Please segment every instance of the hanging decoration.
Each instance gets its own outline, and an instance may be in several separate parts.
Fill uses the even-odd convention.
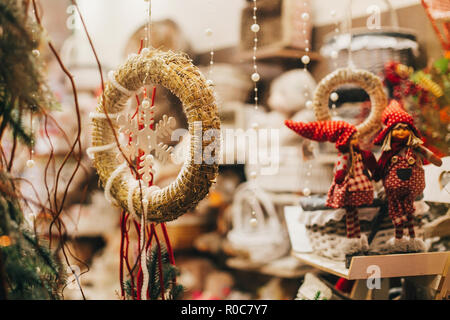
[[[164,222],[173,220],[196,206],[207,194],[218,172],[218,166],[215,157],[218,152],[219,143],[209,138],[203,142],[204,133],[220,130],[220,123],[213,91],[205,78],[186,55],[180,53],[166,52],[150,48],[151,22],[151,1],[148,1],[148,19],[139,54],[132,54],[118,70],[110,72],[108,81],[96,111],[91,113],[92,123],[92,146],[88,151],[105,189],[105,196],[111,203],[122,208],[121,227],[122,233],[120,270],[121,296],[140,300],[153,297],[151,287],[155,277],[159,279],[160,299],[171,298],[180,289],[175,284],[175,272],[172,267],[171,277],[167,278],[163,260],[164,245],[159,241],[156,231],[156,223],[160,225],[165,239],[165,245],[170,264],[174,266],[174,257]],[[175,118],[164,116],[157,124],[154,118],[156,86],[150,99],[147,95],[148,85],[160,85],[170,90],[181,100],[189,125],[189,132],[191,136],[189,154],[176,180],[162,189],[154,184],[155,164],[156,158],[163,164],[171,159],[173,149],[159,140],[170,137],[175,128]],[[128,252],[129,244],[127,224],[131,218],[139,237],[139,255],[136,262],[138,266],[137,277],[129,262]],[[158,270],[152,270],[155,261],[146,259],[153,239],[156,243],[156,252]],[[134,96],[139,104],[134,114],[126,113],[126,107],[128,100]],[[129,271],[129,280],[124,282],[124,264]],[[173,279],[168,289],[165,283],[166,279]],[[138,96],[143,93],[142,102]],[[206,158],[209,154],[212,159]]]
[[[305,39],[305,54],[301,57],[301,61],[304,67],[304,71],[307,72],[307,68],[311,60],[309,55],[311,46],[310,45],[310,41],[306,35],[308,31],[307,28],[308,23],[311,18],[306,7],[307,7],[310,1],[304,1],[304,5],[305,9],[301,15],[302,25],[302,33]],[[305,186],[302,191],[303,195],[308,197],[311,196],[310,180],[309,180],[312,175],[312,171],[314,158],[308,160],[306,165],[307,167],[306,175]],[[313,104],[312,103],[307,83],[304,84],[305,92],[304,90],[305,99],[307,100],[306,105],[307,109],[311,109]],[[312,156],[314,156],[313,147],[309,142],[310,141],[305,140],[304,144],[305,143],[310,151]]]
[[[202,155],[209,143],[200,144],[196,139],[191,139],[190,154],[177,179],[170,185],[162,189],[135,186],[137,180],[127,169],[131,163],[130,155],[140,148],[147,152],[155,151],[157,158],[166,159],[170,157],[170,148],[157,142],[157,137],[169,134],[174,124],[173,119],[167,118],[157,125],[156,132],[152,127],[152,111],[148,100],[143,100],[144,112],[141,119],[137,118],[129,125],[125,125],[131,117],[122,113],[129,98],[140,90],[142,84],[159,84],[167,88],[181,99],[189,124],[189,132],[194,136],[194,122],[201,122],[202,132],[220,128],[220,122],[212,89],[206,85],[206,79],[185,55],[176,53],[145,49],[140,54],[131,56],[124,65],[111,75],[96,113],[92,115],[93,132],[92,137],[93,147],[89,150],[100,178],[105,187],[107,196],[124,209],[129,211],[139,218],[145,209],[148,213],[147,220],[156,222],[171,221],[193,207],[205,196],[217,173],[217,164],[196,163],[196,156]],[[109,121],[123,133],[131,133],[135,145],[122,148],[118,148],[115,138],[116,134],[112,129]],[[148,206],[142,206],[141,197],[148,200]],[[145,154],[149,164],[152,160],[151,154]],[[142,120],[144,127],[140,128],[137,123]]]
[[[214,60],[214,56],[215,52],[214,51],[213,30],[212,28],[208,27],[205,31],[205,35],[207,36],[209,40],[210,52],[210,59],[207,77],[207,84],[209,85],[213,85],[212,75],[213,73]],[[212,0],[208,0],[208,6],[210,7],[210,11],[213,11]],[[213,12],[211,12],[210,17],[214,16]]]
[[[257,22],[257,0],[253,0],[253,13],[252,20],[253,18],[253,23],[251,26],[251,30],[254,34],[253,57],[252,55],[253,67],[253,72],[251,76],[251,79],[254,83],[254,106],[255,110],[258,110],[258,99],[259,101],[258,94],[258,83],[260,80],[260,76],[258,72],[257,60],[258,38],[258,32],[260,31],[260,27],[258,23]]]

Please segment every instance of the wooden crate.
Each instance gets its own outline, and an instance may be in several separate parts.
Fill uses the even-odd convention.
[[[305,39],[308,39],[311,44],[312,25],[311,6],[309,0],[259,0],[257,8],[257,21],[260,26],[260,30],[258,33],[258,49],[266,50],[270,48],[275,49],[291,48],[302,49],[306,49]],[[242,12],[241,27],[241,38],[240,49],[242,53],[253,51],[254,39],[254,34],[250,29],[253,22],[253,2],[249,0],[247,5]],[[304,22],[301,17],[304,12],[310,13],[310,19],[306,23],[306,34],[303,33],[304,26]]]

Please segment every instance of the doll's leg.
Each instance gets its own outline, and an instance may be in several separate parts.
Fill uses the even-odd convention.
[[[415,210],[414,205],[414,199],[410,197],[406,199],[405,200],[403,204],[404,206],[404,210],[408,220],[407,222],[408,232],[411,239],[415,238],[414,223],[414,214]]]
[[[391,217],[395,230],[395,238],[400,240],[403,236],[404,224],[405,220],[401,218],[404,216],[403,207],[399,198],[394,195],[391,194],[388,198],[388,204],[389,216]]]
[[[360,236],[360,227],[357,210],[356,207],[346,207],[346,222],[347,234],[347,238],[359,238]]]
[[[408,214],[408,232],[411,239],[415,238],[414,221],[414,216],[412,214]]]
[[[356,208],[354,208],[354,236],[355,238],[359,238],[361,237],[360,220],[359,222],[358,212]]]

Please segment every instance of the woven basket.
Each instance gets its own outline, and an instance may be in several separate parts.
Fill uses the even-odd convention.
[[[346,239],[346,227],[345,214],[339,221],[331,220],[323,225],[311,224],[313,225],[306,225],[306,232],[312,249],[315,254],[334,260],[341,261],[345,261],[345,254],[341,249]],[[380,222],[378,226],[375,234],[371,234],[372,232],[373,220],[371,221],[360,219],[361,233],[366,235],[369,239],[371,248],[371,251],[376,251],[385,244],[388,240],[394,236],[394,229],[391,219],[386,214]],[[416,231],[416,235],[420,237],[421,233],[423,215],[419,214],[414,217],[414,223]]]
[[[390,12],[391,23],[391,27],[382,27],[378,29],[370,30],[367,28],[357,28],[351,29],[351,32],[338,35],[333,32],[325,36],[324,45],[320,50],[321,55],[325,57],[328,63],[328,68],[330,72],[336,69],[348,66],[349,62],[349,53],[348,48],[351,33],[352,61],[356,68],[365,69],[377,74],[383,71],[384,64],[389,61],[396,61],[409,66],[414,66],[414,58],[418,53],[418,48],[417,37],[414,31],[409,29],[399,27],[397,15],[389,1],[385,0]],[[338,55],[336,59],[331,59],[333,51],[336,51]]]
[[[346,236],[346,226],[345,215],[344,218],[339,221],[335,221],[333,220],[329,222],[323,226],[315,225],[308,226],[306,227],[309,231],[314,232],[318,232],[322,234],[334,234],[342,236]],[[386,215],[381,222],[378,229],[379,231],[383,230],[392,229],[393,225],[391,219]],[[372,221],[362,220],[360,222],[361,232],[368,233],[371,231]],[[422,216],[414,216],[414,222],[415,226],[421,226]]]

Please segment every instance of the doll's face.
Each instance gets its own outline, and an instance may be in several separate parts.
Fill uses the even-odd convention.
[[[400,126],[395,127],[392,132],[392,136],[397,139],[402,140],[403,140],[409,137],[410,135],[411,134],[409,129],[408,126],[404,125],[400,125]]]

